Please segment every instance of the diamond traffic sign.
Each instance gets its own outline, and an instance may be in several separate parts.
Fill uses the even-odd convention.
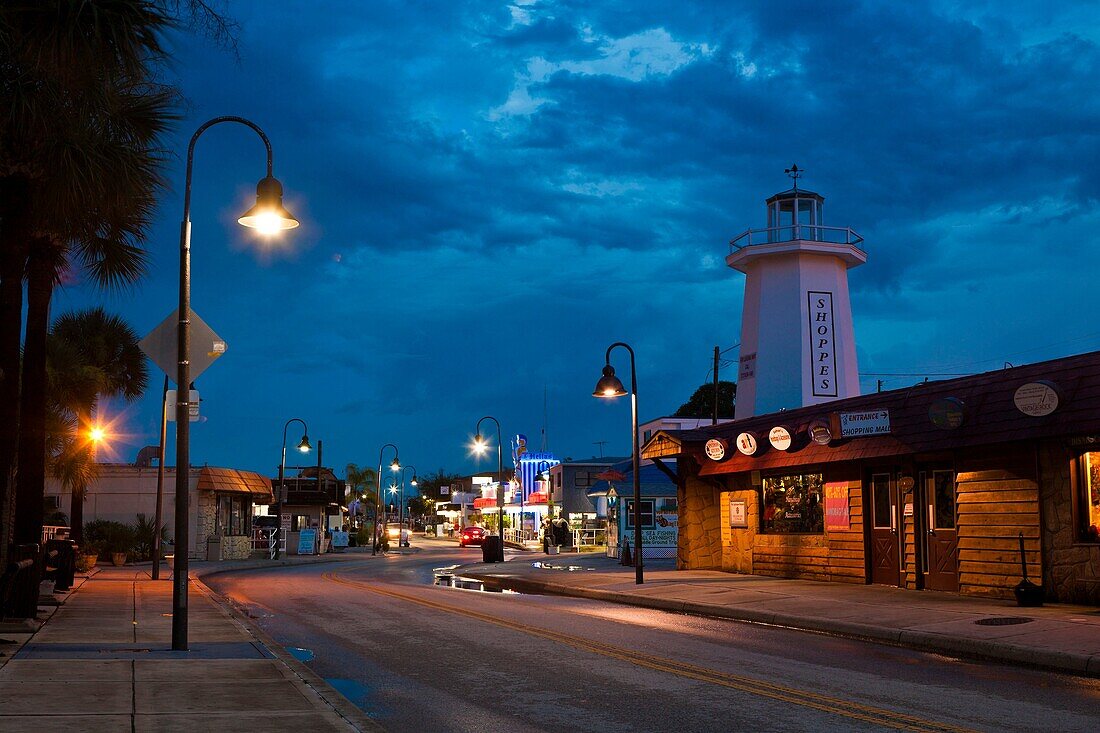
[[[177,375],[178,331],[178,308],[139,342],[139,346],[146,355],[174,381]],[[190,328],[190,377],[193,381],[210,366],[215,360],[226,352],[228,346],[192,309]]]

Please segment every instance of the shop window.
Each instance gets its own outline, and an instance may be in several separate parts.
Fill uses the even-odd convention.
[[[246,494],[218,494],[217,519],[218,532],[223,536],[243,536],[249,534],[251,530],[251,496]]]
[[[1100,451],[1086,452],[1081,457],[1078,484],[1078,518],[1079,536],[1082,541],[1100,542]]]
[[[643,529],[653,529],[655,525],[654,504],[654,500],[641,500],[640,505],[641,525]],[[634,529],[634,501],[630,499],[625,502],[626,520],[626,525],[628,529]]]
[[[593,480],[593,473],[586,471],[576,471],[574,478],[574,485],[577,487],[591,487]]]
[[[823,474],[799,474],[793,475],[763,477],[763,510],[761,514],[761,532],[780,534],[809,533],[823,533],[824,525],[823,521],[824,515],[822,504],[823,484]]]

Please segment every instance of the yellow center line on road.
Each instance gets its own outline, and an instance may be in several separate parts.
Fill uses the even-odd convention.
[[[718,671],[593,640],[533,626],[397,591],[374,584],[346,579],[329,570],[321,575],[325,580],[448,613],[460,615],[647,668],[732,689],[754,695],[895,729],[949,733],[974,733],[971,729],[929,720],[899,712],[832,697],[811,691],[779,685],[765,680]]]

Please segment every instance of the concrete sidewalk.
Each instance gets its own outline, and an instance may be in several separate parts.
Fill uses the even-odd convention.
[[[1100,608],[1052,604],[1039,608],[1020,608],[1012,601],[979,598],[927,591],[908,591],[889,587],[796,580],[710,571],[676,571],[671,561],[650,561],[645,570],[645,584],[636,586],[633,568],[620,566],[618,561],[594,554],[546,556],[540,555],[517,558],[503,564],[475,564],[455,570],[457,574],[516,591],[568,595],[665,610],[783,626],[871,640],[964,657],[974,657],[1052,669],[1086,676],[1100,676]]]
[[[189,596],[189,652],[171,652],[171,582],[148,580],[149,567],[130,567],[106,568],[84,582],[0,669],[0,729],[6,732],[60,730],[75,733],[86,731],[187,731],[260,729],[267,731],[329,730],[334,731],[381,730],[376,724],[289,654],[229,612],[199,580],[192,580]]]

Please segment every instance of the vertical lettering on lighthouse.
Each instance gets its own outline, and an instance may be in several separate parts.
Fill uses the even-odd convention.
[[[836,361],[833,310],[833,296],[831,292],[815,291],[808,291],[808,307],[810,347],[809,352],[810,361],[809,366],[812,389],[812,395],[816,397],[837,397]]]

